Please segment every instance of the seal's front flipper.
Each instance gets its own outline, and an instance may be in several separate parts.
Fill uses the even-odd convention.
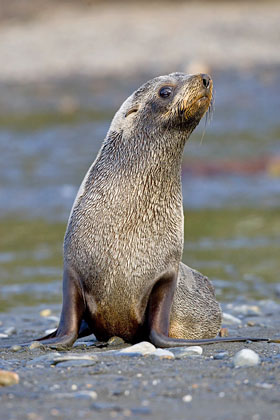
[[[63,286],[63,303],[61,316],[59,325],[56,331],[44,337],[38,339],[42,344],[54,348],[67,348],[71,347],[78,337],[82,337],[92,333],[89,329],[87,324],[82,322],[85,311],[85,301],[83,291],[80,284],[79,278],[74,270],[68,269],[64,271]]]
[[[159,279],[155,284],[149,298],[147,317],[148,333],[151,343],[158,347],[166,348],[171,347],[198,345],[213,344],[223,342],[244,342],[248,341],[261,342],[276,342],[267,338],[230,337],[202,339],[193,339],[189,340],[169,337],[168,334],[169,329],[170,313],[174,292],[176,285],[176,275],[173,273],[167,273]]]

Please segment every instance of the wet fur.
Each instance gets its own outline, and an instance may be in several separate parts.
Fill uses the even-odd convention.
[[[57,332],[46,338],[45,343],[55,341],[54,337],[65,336],[67,316],[74,318],[73,325],[83,319],[99,340],[106,340],[112,336],[117,335],[130,342],[149,339],[147,323],[150,296],[158,283],[167,273],[178,278],[170,316],[169,335],[175,338],[206,338],[215,337],[221,327],[221,310],[215,298],[213,287],[206,277],[180,263],[183,249],[183,227],[184,223],[181,186],[181,163],[185,142],[209,107],[211,96],[200,105],[199,98],[203,92],[201,75],[188,76],[182,73],[175,73],[156,78],[146,83],[129,97],[116,114],[98,156],[88,172],[79,190],[70,215],[64,242],[64,301],[60,325]],[[171,84],[174,88],[173,96],[168,102],[158,97],[159,87]],[[67,345],[71,345],[78,335],[70,329]],[[72,298],[76,307],[72,310]]]

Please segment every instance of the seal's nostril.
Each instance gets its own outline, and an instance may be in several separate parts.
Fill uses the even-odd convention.
[[[201,77],[202,75],[202,81],[205,88],[208,88],[209,87],[211,78],[206,74],[202,74]]]

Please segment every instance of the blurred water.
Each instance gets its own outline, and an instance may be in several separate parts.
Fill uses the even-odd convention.
[[[0,117],[0,226],[1,230],[0,257],[0,311],[21,304],[30,305],[42,302],[59,302],[61,298],[60,281],[62,270],[62,244],[67,218],[78,187],[89,166],[94,159],[109,126],[111,117],[122,100],[138,85],[139,81],[117,84],[112,81],[87,88],[81,81],[60,84],[55,88],[48,86],[43,89],[2,87],[5,94],[10,93],[6,108]],[[186,225],[184,262],[202,271],[214,280],[219,298],[229,300],[241,294],[254,298],[275,297],[275,283],[279,282],[280,220],[279,216],[280,196],[280,180],[262,168],[258,173],[231,173],[199,174],[183,170],[183,190],[186,215]],[[215,111],[212,122],[206,128],[206,133],[201,144],[204,122],[193,135],[186,147],[184,168],[188,168],[188,162],[215,162],[222,159],[247,161],[280,155],[280,124],[279,120],[280,98],[280,87],[273,72],[254,74],[249,73],[244,74],[220,73],[214,78],[216,94]]]

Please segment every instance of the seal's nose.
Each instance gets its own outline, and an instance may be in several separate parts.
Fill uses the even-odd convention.
[[[211,79],[209,75],[205,74],[201,74],[203,86],[206,88],[209,88]]]

